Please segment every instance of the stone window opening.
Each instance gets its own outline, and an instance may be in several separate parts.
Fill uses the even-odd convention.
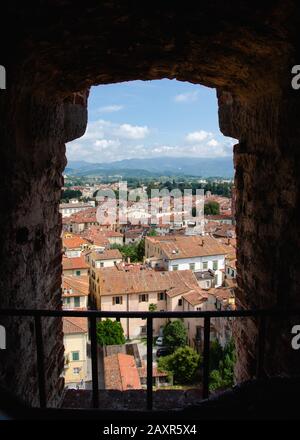
[[[8,50],[17,55],[14,60],[7,55],[10,64],[5,93],[1,95],[1,133],[2,165],[1,186],[6,207],[1,220],[1,247],[3,266],[1,274],[1,307],[59,308],[61,303],[60,288],[61,261],[60,222],[58,207],[65,163],[65,143],[82,136],[86,128],[88,91],[90,86],[137,79],[149,80],[163,78],[178,79],[217,88],[220,127],[223,133],[239,140],[234,149],[238,254],[237,302],[239,308],[296,307],[299,303],[299,197],[299,124],[294,123],[299,111],[299,96],[290,87],[290,71],[299,55],[294,16],[298,17],[296,6],[291,1],[285,15],[272,5],[237,3],[218,2],[214,6],[219,13],[215,16],[208,1],[182,11],[182,6],[163,4],[159,14],[161,26],[157,26],[157,12],[154,7],[146,15],[128,5],[114,16],[106,2],[93,10],[70,8],[67,14],[63,2],[54,5],[51,15],[47,5],[34,12],[43,29],[45,51],[41,49],[40,34],[30,19],[33,9],[10,9],[6,19],[13,47]],[[268,324],[268,341],[277,341],[276,351],[271,343],[266,346],[264,369],[270,376],[278,374],[296,375],[299,370],[299,356],[289,350],[290,325],[284,328],[279,324]],[[240,381],[255,377],[254,365],[256,358],[258,322],[245,318],[238,329],[238,363],[235,380]],[[25,379],[17,368],[14,354],[3,362],[3,385],[9,383],[8,374],[18,377],[14,394],[35,405],[38,400],[36,382],[33,377]],[[58,360],[63,358],[62,324],[54,320],[43,325],[46,336],[46,364],[53,367],[49,354],[55,351]],[[31,335],[29,325],[20,320],[16,334],[16,348],[19,357],[26,361],[26,372],[34,369],[35,347],[29,347],[22,334]],[[48,400],[56,405],[63,387],[58,362],[49,373]],[[22,18],[18,33],[13,26],[20,14]],[[14,79],[13,90],[9,83],[9,74]],[[62,18],[54,23],[53,16]],[[120,32],[121,38],[111,38]],[[207,25],[204,30],[202,24],[205,19]],[[69,35],[62,40],[58,35]]]

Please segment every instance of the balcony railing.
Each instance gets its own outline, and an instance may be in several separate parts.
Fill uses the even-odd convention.
[[[231,318],[252,317],[258,319],[258,337],[256,367],[256,378],[262,377],[263,371],[263,364],[265,337],[266,321],[267,317],[277,317],[300,316],[300,309],[285,309],[281,310],[277,309],[220,311],[206,311],[160,312],[156,311],[150,312],[120,312],[88,310],[84,311],[66,310],[0,309],[0,316],[25,316],[34,318],[36,341],[37,363],[38,378],[39,400],[41,408],[47,408],[44,354],[44,343],[42,333],[42,318],[47,317],[86,317],[89,321],[91,344],[92,378],[92,400],[93,408],[98,408],[99,402],[98,367],[96,325],[97,318],[139,318],[146,319],[147,325],[147,410],[153,410],[153,390],[152,375],[153,353],[153,319],[158,318],[204,318],[204,324],[203,369],[202,392],[203,399],[209,398],[209,367],[211,318]]]

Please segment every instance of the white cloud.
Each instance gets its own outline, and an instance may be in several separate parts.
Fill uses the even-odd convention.
[[[117,132],[121,137],[131,139],[142,139],[146,137],[149,133],[149,130],[147,126],[135,126],[128,124],[122,124],[117,128]]]
[[[136,145],[138,141],[145,138],[149,135],[150,131],[147,126],[142,126],[132,125],[127,123],[121,124],[114,123],[110,121],[99,119],[88,124],[86,132],[81,138],[67,144],[67,156],[69,160],[84,160],[88,162],[107,162],[124,159],[130,155],[130,157],[137,157],[141,154],[143,155],[144,145]]]
[[[100,151],[104,150],[108,148],[115,147],[119,147],[121,144],[119,140],[112,140],[102,139],[100,140],[96,140],[93,145]]]
[[[212,139],[206,144],[209,146],[215,147],[219,145],[219,143],[216,139]]]
[[[99,107],[97,110],[98,113],[110,113],[119,111],[123,109],[125,107],[122,105],[106,105],[108,106]]]
[[[126,159],[135,158],[168,157],[223,157],[232,155],[232,149],[233,145],[236,141],[230,138],[226,138],[220,133],[215,134],[204,130],[195,131],[187,134],[181,142],[167,143],[159,142],[155,141],[159,135],[154,129],[150,129],[146,126],[132,125],[128,123],[119,124],[109,121],[100,119],[89,124],[85,135],[78,139],[67,144],[67,156],[69,160],[82,160],[93,163],[110,162]]]
[[[182,93],[177,95],[174,97],[174,101],[178,103],[187,103],[196,101],[198,98],[198,91],[194,91],[192,92]]]
[[[204,130],[199,130],[201,131],[197,131],[189,133],[188,134],[186,137],[186,140],[191,143],[204,141],[206,139],[211,136],[213,134]]]

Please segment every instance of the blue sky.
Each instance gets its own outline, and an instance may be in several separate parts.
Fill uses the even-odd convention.
[[[84,136],[67,144],[67,160],[83,160],[89,162],[108,162],[130,158],[165,157],[217,157],[232,156],[232,147],[236,141],[221,134],[218,123],[216,91],[202,86],[180,81],[163,79],[155,81],[135,81],[92,87],[89,98],[88,109],[88,126]]]

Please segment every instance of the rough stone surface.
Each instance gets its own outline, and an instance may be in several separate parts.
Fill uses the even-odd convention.
[[[58,211],[62,173],[65,163],[65,142],[82,135],[86,125],[86,99],[91,85],[139,79],[145,80],[165,78],[181,80],[218,88],[220,126],[223,133],[239,140],[234,152],[239,275],[237,296],[240,307],[292,307],[299,304],[299,273],[300,253],[299,212],[300,165],[299,152],[299,92],[291,89],[291,67],[299,62],[300,57],[298,32],[300,19],[299,6],[296,1],[225,1],[175,3],[171,2],[131,3],[116,1],[97,2],[87,1],[83,5],[68,1],[42,1],[18,5],[13,2],[5,6],[7,29],[1,40],[11,42],[3,51],[1,62],[7,69],[7,90],[0,92],[0,139],[1,157],[0,198],[2,205],[0,224],[1,237],[0,260],[0,307],[23,307],[60,308],[61,245],[60,241],[61,221]],[[37,404],[37,383],[35,365],[34,330],[29,319],[5,322],[8,332],[8,349],[1,353],[0,382],[30,403]],[[267,336],[264,369],[269,376],[276,373],[297,374],[299,370],[299,354],[290,348],[290,329],[296,318],[283,324],[267,322]],[[61,322],[45,320],[43,327],[46,342],[47,392],[49,402],[55,406],[63,385],[59,376],[63,361]],[[254,375],[257,345],[257,323],[244,320],[236,329],[238,359],[236,375],[238,381]]]

